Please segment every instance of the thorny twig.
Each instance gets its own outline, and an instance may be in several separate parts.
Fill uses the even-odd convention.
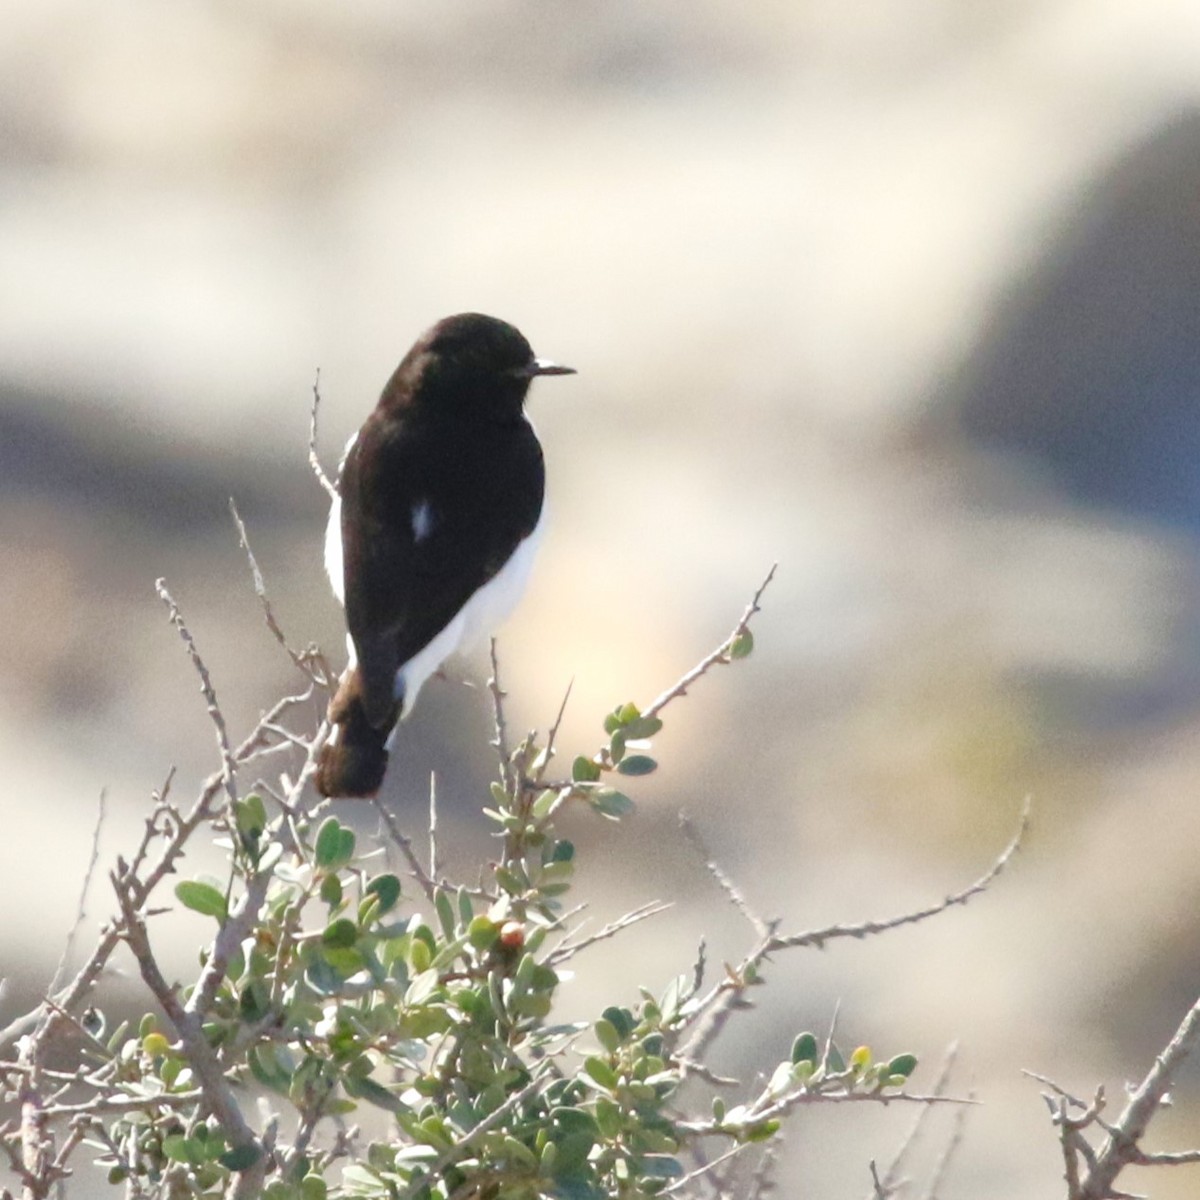
[[[1051,1081],[1032,1072],[1025,1072],[1053,1089],[1054,1098],[1047,1098],[1060,1138],[1068,1200],[1113,1200],[1124,1195],[1116,1190],[1116,1179],[1127,1166],[1179,1165],[1200,1162],[1200,1149],[1169,1153],[1151,1153],[1143,1151],[1140,1144],[1150,1122],[1164,1102],[1173,1078],[1200,1041],[1200,999],[1187,1013],[1138,1086],[1132,1090],[1120,1116],[1110,1124],[1100,1118],[1105,1105],[1104,1088],[1098,1088],[1092,1103],[1086,1104]],[[1099,1148],[1093,1148],[1082,1134],[1093,1125],[1104,1130],[1105,1136]],[[1072,1109],[1083,1109],[1079,1115],[1072,1115]]]
[[[266,624],[275,639],[288,655],[296,667],[315,683],[327,687],[331,676],[323,664],[317,664],[319,656],[313,648],[301,654],[293,649],[276,617],[267,592],[263,575],[249,542],[247,530],[233,498],[229,499],[229,508],[238,533],[240,545],[246,555],[251,572],[254,589],[262,607]],[[314,669],[319,665],[321,670]]]
[[[761,599],[774,577],[779,563],[774,562],[754,594],[752,599],[728,637],[713,651],[687,672],[669,688],[655,699],[641,714],[645,719],[655,717],[672,701],[687,694],[687,689],[715,666],[727,664],[731,661],[730,652],[735,642],[746,633],[753,618],[761,609]]]
[[[556,966],[596,943],[610,938],[632,925],[670,909],[673,905],[663,902],[653,901],[642,905],[610,923],[594,933],[573,941],[567,938],[548,954],[545,960],[546,965],[552,967]]]
[[[702,1058],[706,1049],[719,1033],[733,1007],[742,1000],[742,995],[760,963],[778,950],[812,946],[822,948],[826,942],[839,938],[861,938],[926,920],[955,906],[963,905],[986,890],[1007,865],[1022,844],[1029,826],[1031,807],[1028,799],[1023,808],[1017,831],[1009,843],[984,874],[967,887],[930,906],[890,918],[854,924],[841,924],[793,935],[780,935],[772,930],[763,936],[738,967],[716,984],[693,1007],[687,1019],[693,1030],[680,1047],[680,1052],[689,1057]]]
[[[504,1102],[465,1133],[428,1166],[426,1173],[417,1177],[402,1195],[402,1200],[409,1200],[427,1186],[429,1180],[438,1178],[445,1168],[457,1162],[467,1155],[474,1141],[502,1122],[507,1116],[533,1097],[551,1081],[547,1076],[536,1075],[526,1085],[509,1095]]]
[[[205,1099],[233,1147],[258,1146],[254,1133],[248,1124],[225,1076],[221,1064],[202,1027],[202,1015],[192,1004],[184,1005],[162,974],[149,943],[143,914],[136,900],[136,882],[127,876],[125,864],[118,860],[118,866],[112,874],[112,882],[121,912],[122,934],[137,962],[143,981],[158,1001],[181,1043]],[[252,1164],[238,1174],[230,1195],[231,1200],[258,1196],[265,1173],[265,1157],[260,1153]]]
[[[493,744],[497,751],[502,782],[507,792],[511,795],[513,791],[512,763],[507,734],[507,725],[503,707],[503,701],[506,695],[500,686],[496,639],[492,637],[489,644],[491,672],[487,685],[493,700],[494,724],[494,739]]]
[[[231,750],[227,726],[216,696],[207,667],[200,655],[191,633],[183,619],[181,611],[168,590],[164,578],[156,581],[156,592],[169,609],[169,617],[184,643],[194,668],[199,676],[207,710],[215,731],[223,765],[222,783],[232,805],[238,800],[235,779],[236,765]]]
[[[707,869],[732,903],[746,919],[760,938],[772,937],[780,922],[766,920],[755,911],[741,890],[727,874],[711,854],[699,831],[688,815],[681,811],[678,818],[681,830],[699,852]]]
[[[426,896],[431,902],[435,899],[437,886],[435,879],[428,874],[415,853],[411,839],[403,832],[395,818],[376,794],[370,799],[390,836],[406,859],[411,873],[421,886]]]

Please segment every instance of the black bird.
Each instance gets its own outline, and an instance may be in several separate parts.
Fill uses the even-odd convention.
[[[535,357],[526,338],[510,324],[481,314],[465,313],[442,319],[419,338],[393,373],[376,407],[346,449],[326,535],[325,558],[334,591],[345,605],[350,661],[328,711],[335,732],[319,756],[316,784],[323,796],[370,796],[380,789],[388,760],[387,743],[398,720],[410,713],[421,686],[451,653],[490,633],[509,615],[524,589],[541,529],[544,486],[543,451],[522,407],[534,376],[572,374],[574,370]]]

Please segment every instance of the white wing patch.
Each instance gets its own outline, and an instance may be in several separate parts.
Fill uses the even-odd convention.
[[[434,522],[433,513],[429,500],[421,500],[413,505],[411,513],[414,542],[419,543],[426,539],[432,531]]]
[[[324,542],[324,562],[333,592],[339,603],[344,604],[344,583],[343,552],[341,522],[341,501],[339,495],[335,495],[332,501]],[[347,442],[338,469],[338,478],[339,482],[346,458],[358,436],[356,432]]]

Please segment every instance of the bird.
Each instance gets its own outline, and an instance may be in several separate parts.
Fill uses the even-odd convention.
[[[423,684],[451,654],[490,634],[507,618],[523,594],[542,531],[545,472],[542,448],[523,407],[535,377],[574,374],[574,369],[536,356],[520,330],[498,318],[471,312],[444,317],[418,338],[389,379],[374,410],[348,444],[339,471],[325,537],[325,566],[346,618],[348,663],[327,710],[332,733],[318,755],[315,786],[325,797],[370,797],[381,788],[397,723],[410,714]]]

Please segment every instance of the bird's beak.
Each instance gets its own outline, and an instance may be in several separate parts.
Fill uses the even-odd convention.
[[[567,366],[561,365],[547,359],[535,358],[525,366],[517,369],[513,372],[521,377],[531,378],[536,376],[549,375],[567,375],[576,373],[575,369]]]

